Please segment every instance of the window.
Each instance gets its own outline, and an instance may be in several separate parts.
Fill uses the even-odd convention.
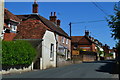
[[[78,45],[77,43],[73,45],[75,46],[73,47],[76,47],[77,49]]]
[[[64,43],[64,37],[62,37],[62,43]]]
[[[66,39],[66,44],[68,44],[68,39]]]
[[[58,35],[56,33],[56,38],[58,42]]]
[[[12,25],[8,24],[8,28],[9,27]]]
[[[78,46],[78,44],[76,42],[74,45],[74,49],[76,50]]]
[[[14,26],[14,30],[18,29],[17,28],[17,26]]]
[[[54,60],[54,44],[51,44],[50,53],[50,60]]]

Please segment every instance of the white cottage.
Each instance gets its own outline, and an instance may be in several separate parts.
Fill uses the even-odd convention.
[[[33,69],[45,69],[53,67],[56,67],[56,40],[54,32],[53,32],[48,28],[39,20],[38,20],[34,17],[32,17],[28,19],[23,21],[19,24],[17,30],[18,30],[18,34],[17,32],[15,39],[18,39],[27,40],[37,49],[38,53],[34,61],[33,62]]]
[[[56,67],[56,41],[54,33],[49,31],[46,31],[43,38],[42,45],[42,54],[41,61],[42,59],[41,64],[41,69],[51,68],[52,67]]]

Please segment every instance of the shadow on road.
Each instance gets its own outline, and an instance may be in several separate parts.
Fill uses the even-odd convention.
[[[118,68],[119,69],[118,63],[117,65],[115,61],[116,60],[108,60],[106,61],[100,61],[100,63],[106,63],[106,64],[100,67],[98,68],[100,69],[95,70],[99,72],[104,72],[112,74],[118,74],[119,72]]]
[[[105,64],[101,66],[97,69],[96,70],[96,71],[101,72],[103,72],[113,74],[119,74],[119,68],[118,63],[117,65],[115,60],[101,60],[103,61],[99,61],[89,62],[82,62],[85,63],[105,63]]]
[[[115,63],[115,60],[100,60],[102,61],[98,61],[86,62],[82,62],[85,63]]]

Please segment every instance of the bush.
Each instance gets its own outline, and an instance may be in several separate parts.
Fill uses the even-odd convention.
[[[26,64],[30,65],[31,64],[33,60],[36,55],[36,51],[29,42],[21,40],[16,40],[18,41],[2,41],[2,65],[25,65],[23,64],[27,65]]]

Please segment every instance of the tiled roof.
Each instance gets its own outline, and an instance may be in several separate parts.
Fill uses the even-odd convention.
[[[85,36],[72,36],[72,43],[77,43]]]
[[[61,28],[56,25],[52,22],[45,18],[39,15],[31,15],[33,14],[29,15],[17,15],[19,18],[24,20],[25,19],[29,19],[30,17],[34,18],[36,16],[38,17],[38,21],[39,20],[43,23],[49,28],[56,33],[60,35],[65,37],[70,38],[66,32]]]
[[[4,28],[6,28],[10,29],[10,27],[8,27],[8,26],[5,22],[4,24]]]
[[[7,41],[12,41],[16,35],[16,33],[4,33],[4,39],[2,40]]]
[[[55,32],[59,34],[60,35],[64,36],[68,38],[70,38],[66,32],[61,28],[57,26],[52,22],[43,17],[39,15],[40,18],[43,23],[45,24],[51,29]]]
[[[21,22],[18,26],[18,32],[15,38],[16,39],[42,39],[44,35],[46,30],[51,30],[48,28],[39,20],[38,20],[29,19],[25,21],[21,21]]]
[[[73,43],[86,44],[94,43],[94,42],[90,40],[87,36],[72,36],[72,43]]]
[[[14,21],[20,22],[20,19],[9,11],[5,8],[4,11],[4,19],[9,19],[10,21],[10,19]]]

